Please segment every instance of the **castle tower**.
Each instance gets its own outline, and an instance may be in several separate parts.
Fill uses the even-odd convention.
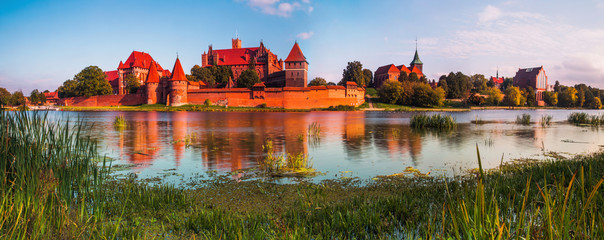
[[[146,82],[147,98],[147,104],[157,104],[158,102],[158,87],[160,80],[160,79],[155,62],[151,62],[148,75],[147,76]]]
[[[185,74],[181,65],[180,61],[177,57],[174,67],[172,71],[172,75],[169,81],[169,101],[167,104],[170,106],[180,106],[188,103],[187,94],[188,82]]]
[[[234,49],[238,49],[242,47],[242,41],[238,38],[234,39],[232,39],[232,48]]]
[[[414,69],[412,68],[417,67],[423,74],[423,64],[419,58],[417,48],[417,39],[416,42],[416,48],[415,55],[413,60],[410,64],[409,70],[410,69]]]
[[[296,42],[293,47],[285,61],[285,87],[307,87],[308,63],[299,46],[297,42]]]

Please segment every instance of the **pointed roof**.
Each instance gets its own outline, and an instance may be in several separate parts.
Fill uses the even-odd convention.
[[[146,82],[149,83],[159,83],[160,78],[158,72],[155,62],[151,62],[150,66],[149,71]]]
[[[410,65],[421,65],[423,64],[419,58],[417,49],[416,49],[414,58],[412,62],[411,61]]]
[[[397,68],[402,72],[406,72],[404,73],[410,74],[411,72],[412,71],[408,68],[403,64],[404,65],[397,66]]]
[[[177,57],[174,67],[172,71],[171,81],[187,81],[187,79],[183,69],[180,62],[179,58]]]
[[[374,75],[377,75],[389,73],[397,73],[401,71],[393,64],[389,64],[389,65],[382,66],[377,69],[374,73]]]
[[[159,71],[163,71],[163,68],[158,64],[154,60],[148,53],[136,51],[133,51],[125,62],[118,67],[118,69],[130,68],[135,67],[145,68],[149,68],[151,62],[155,62],[156,66]]]
[[[296,42],[293,47],[285,61],[286,62],[298,62],[303,61],[308,63],[299,46],[297,42]]]

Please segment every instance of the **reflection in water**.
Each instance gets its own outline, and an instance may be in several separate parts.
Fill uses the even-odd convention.
[[[93,131],[107,151],[108,155],[123,163],[129,162],[137,165],[136,170],[151,176],[163,170],[175,168],[179,171],[193,173],[208,170],[231,171],[255,166],[262,155],[262,147],[267,139],[272,139],[275,152],[309,155],[316,169],[325,172],[353,171],[357,176],[366,177],[399,172],[408,166],[413,166],[425,172],[438,168],[448,171],[454,168],[476,168],[476,144],[480,146],[486,168],[498,166],[503,153],[509,159],[521,157],[527,157],[542,153],[542,148],[565,152],[577,153],[598,150],[600,141],[600,131],[558,123],[546,129],[537,124],[528,127],[505,123],[477,125],[462,122],[454,132],[413,131],[409,126],[409,119],[413,113],[334,112],[285,113],[191,112],[155,112],[97,113],[79,112],[74,114],[88,121],[96,123]],[[119,114],[124,115],[128,126],[121,132],[112,127],[114,117]],[[316,122],[321,128],[320,137],[308,136],[309,125]],[[475,119],[474,113],[455,113],[458,119]],[[485,120],[485,112],[479,112]],[[518,114],[508,113],[512,118]]]

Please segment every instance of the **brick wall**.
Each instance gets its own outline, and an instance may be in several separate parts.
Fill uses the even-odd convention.
[[[59,100],[59,105],[66,106],[86,107],[109,106],[128,106],[145,104],[147,103],[147,99],[145,95],[137,94],[128,94],[124,95],[105,95],[88,97],[84,97],[64,98]]]

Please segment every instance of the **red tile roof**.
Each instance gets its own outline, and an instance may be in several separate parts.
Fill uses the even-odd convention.
[[[389,73],[397,73],[401,71],[393,64],[389,64],[389,65],[382,66],[377,69],[374,74],[375,75],[377,75]]]
[[[502,84],[504,80],[504,79],[502,76],[501,78],[491,77],[491,80],[496,84]]]
[[[58,98],[58,93],[56,90],[55,92],[51,92],[45,93],[44,94],[47,100],[59,99]]]
[[[254,57],[257,53],[259,48],[255,47],[256,48],[249,48],[227,49],[213,50],[213,53],[216,53],[219,58],[214,60],[217,61],[217,65],[245,65],[249,64],[249,60]],[[260,62],[255,63],[258,65],[264,64]]]
[[[171,72],[168,70],[164,69],[162,72],[162,77],[167,77],[171,76]]]
[[[108,81],[112,81],[119,78],[119,74],[117,70],[113,70],[115,71],[107,71],[103,72],[106,74],[106,80]]]
[[[412,70],[411,68],[411,72],[415,72],[417,74],[418,78],[422,78],[420,77],[424,76],[422,72],[415,66],[414,65]]]
[[[406,72],[404,73],[410,74],[411,72],[411,70],[403,64],[404,65],[397,66],[397,68],[402,72]]]
[[[160,78],[156,66],[155,62],[152,62],[150,65],[149,71],[146,82],[149,83],[159,83]]]
[[[346,85],[353,85],[357,86],[358,84],[356,82],[348,81],[347,80]]]
[[[179,59],[177,58],[173,69],[172,72],[171,81],[187,81],[187,80],[186,76],[182,67]]]
[[[121,64],[118,68],[119,69],[136,67],[145,68],[149,68],[151,63],[153,62],[157,65],[156,67],[159,71],[163,71],[163,68],[158,64],[154,60],[148,53],[143,52],[133,51],[128,58],[125,63]]]
[[[300,62],[302,61],[307,62],[307,61],[300,48],[297,42],[296,42],[292,48],[287,58],[286,58],[285,62]]]
[[[257,83],[252,86],[254,87],[266,87],[266,85],[262,82],[258,83]]]
[[[192,81],[188,81],[189,85],[200,86],[200,87],[205,86],[207,85],[202,81],[196,81],[198,82]]]

